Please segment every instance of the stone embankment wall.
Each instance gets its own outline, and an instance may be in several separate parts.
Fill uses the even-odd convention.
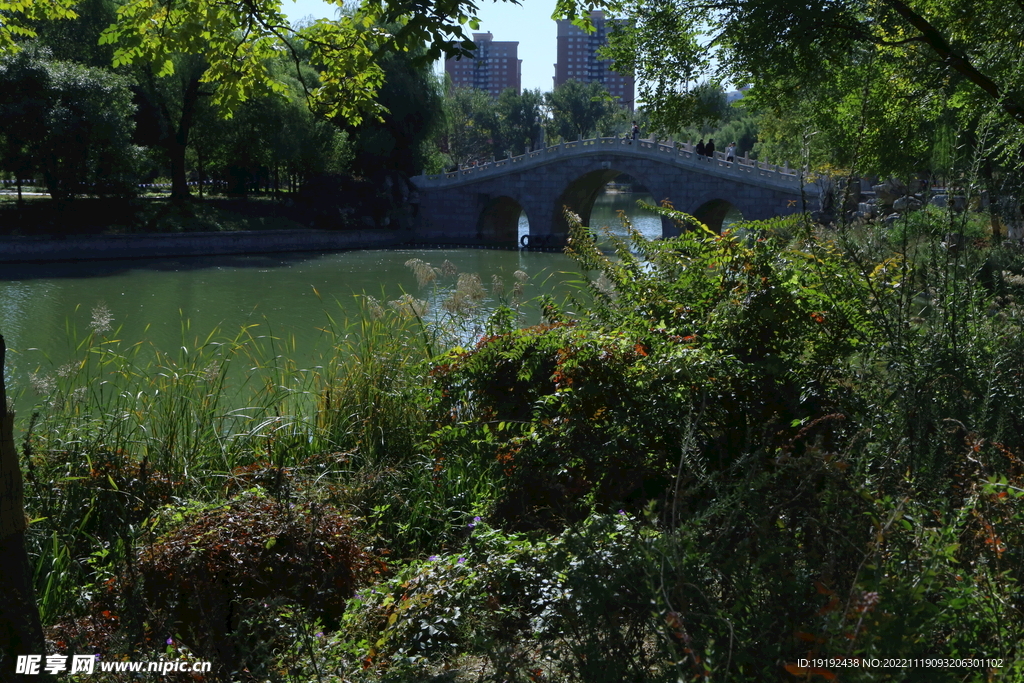
[[[262,231],[81,236],[0,237],[0,263],[48,262],[241,254],[259,254],[283,252],[306,252],[385,248],[409,242],[412,236],[408,231],[386,230],[321,231],[316,230],[276,230]]]

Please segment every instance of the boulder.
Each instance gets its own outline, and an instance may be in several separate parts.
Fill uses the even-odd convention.
[[[883,206],[890,206],[898,199],[907,195],[908,189],[906,185],[897,179],[890,178],[883,183],[876,185],[872,188],[876,194],[877,199],[879,204]]]
[[[922,209],[923,203],[919,199],[909,196],[904,197],[900,197],[893,202],[893,209],[899,212],[916,211]]]

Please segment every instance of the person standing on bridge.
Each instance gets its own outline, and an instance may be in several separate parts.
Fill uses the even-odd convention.
[[[737,142],[733,142],[726,148],[725,152],[726,162],[733,162],[735,158]]]
[[[713,160],[715,152],[715,147],[713,139],[710,139],[705,147],[705,154],[708,158]]]
[[[695,150],[698,157],[702,157],[705,156],[705,145],[702,137],[697,144]]]
[[[632,121],[631,136],[631,140],[630,145],[633,141],[637,141],[640,133],[640,129],[636,121]]]

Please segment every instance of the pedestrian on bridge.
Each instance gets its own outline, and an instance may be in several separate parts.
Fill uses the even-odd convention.
[[[725,154],[727,162],[733,162],[735,157],[737,142],[732,142],[726,149]]]
[[[636,121],[632,121],[631,136],[631,140],[630,145],[633,141],[637,141],[640,133],[640,129]]]
[[[705,145],[703,139],[701,138],[696,146],[695,151],[699,158],[705,156]]]
[[[705,154],[708,158],[713,160],[715,152],[715,147],[713,139],[710,139],[705,147]]]

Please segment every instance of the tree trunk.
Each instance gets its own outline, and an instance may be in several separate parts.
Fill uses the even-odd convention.
[[[8,409],[3,374],[6,346],[0,335],[0,584],[4,585],[0,593],[0,658],[0,681],[16,681],[15,666],[17,655],[45,655],[45,645],[39,615],[32,588],[32,574],[25,545],[24,485],[13,437],[14,409]]]
[[[188,81],[183,96],[181,114],[175,132],[167,141],[171,165],[172,190],[171,195],[172,200],[183,200],[188,199],[192,196],[187,183],[186,162],[186,152],[199,98],[204,93],[200,91],[200,76],[196,75]]]

